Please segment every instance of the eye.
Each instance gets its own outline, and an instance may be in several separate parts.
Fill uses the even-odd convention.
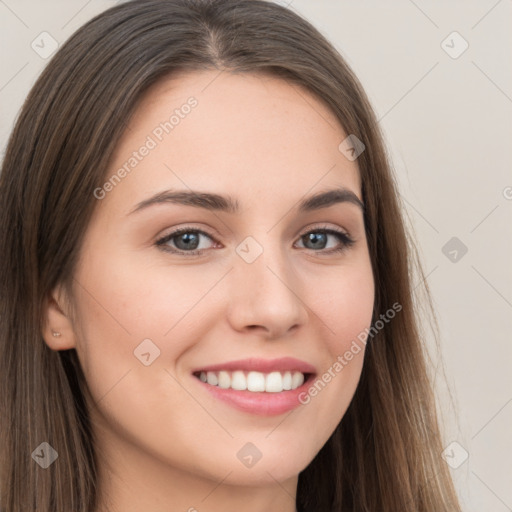
[[[347,233],[330,228],[318,228],[309,231],[300,237],[300,240],[307,249],[313,250],[316,252],[321,252],[325,254],[336,253],[340,252],[352,246],[355,242]],[[328,248],[329,242],[329,237],[337,239],[339,245],[335,245]]]
[[[204,231],[189,227],[185,227],[174,231],[156,241],[155,245],[164,251],[176,254],[191,256],[202,254],[208,247],[208,241],[205,245],[201,243],[203,238],[214,242],[214,238]],[[352,246],[355,242],[347,233],[330,228],[323,227],[311,230],[300,236],[299,241],[302,242],[304,248],[317,252],[325,254],[338,253]],[[334,246],[329,247],[329,238],[334,239]]]
[[[203,231],[197,229],[184,227],[177,230],[158,240],[156,243],[161,249],[172,253],[192,255],[201,254],[206,247],[201,245],[201,238],[203,237],[213,241],[212,237]]]

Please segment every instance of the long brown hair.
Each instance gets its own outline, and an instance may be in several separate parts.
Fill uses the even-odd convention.
[[[144,92],[162,77],[188,70],[214,69],[238,73],[265,72],[309,89],[334,112],[347,134],[355,134],[367,147],[357,160],[361,177],[367,239],[376,287],[373,320],[397,302],[403,309],[368,341],[361,378],[353,400],[338,427],[311,463],[299,475],[296,503],[299,511],[444,512],[460,510],[447,466],[441,458],[442,447],[434,398],[411,280],[413,268],[422,276],[418,258],[407,231],[396,186],[375,115],[359,81],[336,50],[313,26],[289,9],[261,0],[136,0],[111,8],[84,25],[60,48],[33,87],[21,111],[7,147],[0,178],[0,316],[0,505],[3,512],[23,512],[37,508],[40,512],[93,512],[97,504],[97,470],[93,435],[85,402],[87,387],[75,350],[51,351],[42,338],[44,300],[59,283],[72,292],[72,279],[83,236],[96,203],[93,191],[104,183],[110,158]],[[45,440],[59,452],[58,462],[45,470],[34,463],[30,453]]]

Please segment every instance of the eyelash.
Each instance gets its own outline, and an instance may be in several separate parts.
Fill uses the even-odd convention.
[[[174,254],[191,256],[200,255],[207,249],[188,251],[182,251],[177,249],[173,249],[165,244],[171,240],[185,233],[192,233],[204,235],[214,241],[215,241],[212,236],[204,231],[191,227],[185,227],[174,231],[157,240],[155,244],[160,250]],[[339,247],[327,250],[323,249],[320,250],[308,249],[307,250],[319,253],[327,254],[340,253],[350,248],[355,242],[347,233],[332,228],[324,227],[319,227],[310,230],[299,236],[299,240],[312,233],[317,233],[328,234],[336,236],[341,243]]]

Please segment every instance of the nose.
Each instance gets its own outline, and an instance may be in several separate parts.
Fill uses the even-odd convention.
[[[265,249],[261,255],[252,263],[248,263],[236,255],[234,271],[230,273],[230,294],[228,319],[232,327],[239,332],[251,332],[260,334],[269,339],[277,339],[283,337],[306,322],[308,314],[304,300],[301,296],[300,281],[294,274],[290,263],[279,249],[270,254],[270,250]]]

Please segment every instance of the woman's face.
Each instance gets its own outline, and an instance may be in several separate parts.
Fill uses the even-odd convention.
[[[101,190],[96,190],[97,209],[87,230],[74,282],[77,323],[73,324],[73,340],[95,404],[91,412],[101,451],[113,466],[125,466],[136,457],[218,482],[222,479],[241,485],[292,479],[310,463],[342,418],[354,394],[362,370],[364,347],[337,371],[332,370],[371,321],[374,298],[374,285],[363,221],[361,185],[357,163],[346,158],[338,146],[347,137],[330,110],[303,89],[276,78],[205,71],[183,74],[155,85],[144,98],[117,149]],[[348,190],[335,201],[307,201],[318,193]],[[313,397],[306,392],[313,382],[327,372],[332,376]],[[257,391],[233,390],[248,385]],[[309,380],[300,386],[303,373]]]

